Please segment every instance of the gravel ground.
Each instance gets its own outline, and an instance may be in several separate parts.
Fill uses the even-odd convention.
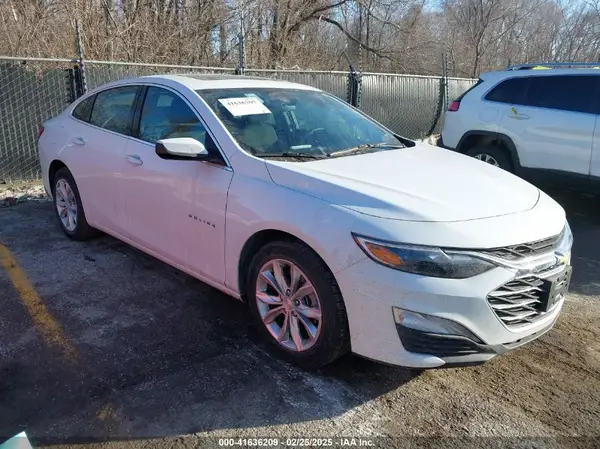
[[[11,206],[24,202],[39,201],[48,201],[49,199],[42,184],[37,181],[24,181],[8,184],[0,184],[0,208]]]
[[[39,328],[40,320],[32,320],[18,295],[0,268],[0,295],[3,307],[0,320],[0,442],[24,429],[36,446],[125,448],[218,446],[217,437],[321,437],[361,437],[379,447],[439,447],[442,441],[424,438],[445,436],[444,447],[598,447],[600,436],[600,198],[575,195],[555,195],[567,209],[575,235],[573,283],[562,314],[553,330],[538,340],[479,367],[418,372],[367,361],[351,355],[315,373],[306,373],[268,356],[248,324],[243,305],[201,283],[107,236],[82,244],[69,241],[59,231],[50,203],[28,203],[0,209],[0,240],[12,251],[50,314],[56,320],[75,355],[65,358],[59,344],[48,344]]]

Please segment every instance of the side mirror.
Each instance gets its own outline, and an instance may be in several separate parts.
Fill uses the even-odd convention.
[[[177,159],[182,160],[203,159],[209,156],[209,154],[204,145],[196,139],[188,137],[182,137],[178,138],[168,138],[157,141],[155,147],[156,154],[163,159]]]

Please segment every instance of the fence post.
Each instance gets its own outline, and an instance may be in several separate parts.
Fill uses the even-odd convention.
[[[442,53],[442,60],[441,75],[439,83],[439,87],[438,100],[436,109],[432,124],[430,128],[424,137],[430,136],[434,132],[437,125],[444,112],[447,107],[447,90],[448,82],[446,60],[446,55]]]
[[[448,91],[449,91],[448,86],[449,86],[448,71],[448,61],[447,54],[443,53],[442,57],[443,65],[443,70],[442,75],[444,79],[444,101],[442,111],[446,111],[447,108],[449,104]]]
[[[239,66],[235,73],[238,75],[244,75],[245,67],[245,46],[244,23],[244,6],[242,2],[240,13],[240,30],[238,38],[239,42]]]
[[[347,102],[353,106],[358,108],[360,107],[361,91],[361,82],[362,84],[361,76],[355,69],[352,64],[347,54],[344,51],[344,54],[348,61],[349,67],[347,89]]]
[[[82,94],[87,93],[87,84],[85,67],[84,58],[84,52],[83,43],[80,25],[79,18],[76,21],[76,38],[78,57],[79,70],[79,74],[81,90]]]
[[[76,82],[75,68],[69,68],[64,70],[67,74],[67,100],[69,104],[74,102],[78,97],[77,87]]]

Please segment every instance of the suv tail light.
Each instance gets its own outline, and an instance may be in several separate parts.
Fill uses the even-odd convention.
[[[38,128],[38,140],[42,135],[45,129],[43,125],[39,125]]]
[[[448,111],[453,112],[455,112],[459,110],[460,106],[460,100],[455,100],[453,101],[452,101],[448,108]]]

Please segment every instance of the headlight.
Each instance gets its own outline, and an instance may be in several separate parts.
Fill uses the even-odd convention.
[[[565,228],[562,238],[557,247],[555,252],[563,256],[565,264],[570,264],[571,254],[571,250],[573,243],[573,234],[567,221]]]
[[[496,266],[492,263],[476,257],[434,247],[420,246],[386,242],[354,234],[353,238],[365,253],[369,257],[376,262],[398,270],[410,273],[433,277],[463,279],[478,275],[490,270]]]

